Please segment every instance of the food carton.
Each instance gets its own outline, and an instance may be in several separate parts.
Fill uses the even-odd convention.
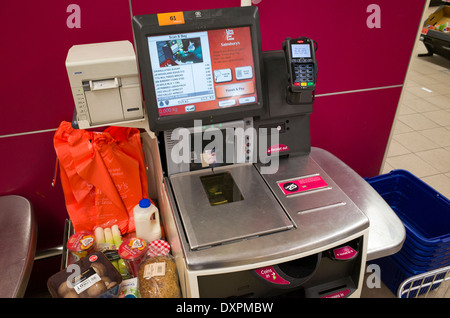
[[[122,276],[102,252],[96,252],[74,263],[69,265],[63,270],[51,276],[47,282],[47,286],[52,297],[57,298],[110,298],[117,297],[120,283],[122,282]]]

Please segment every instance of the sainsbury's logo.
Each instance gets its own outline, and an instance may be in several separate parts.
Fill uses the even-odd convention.
[[[232,29],[226,29],[226,37],[227,41],[231,41],[234,40],[234,30]]]

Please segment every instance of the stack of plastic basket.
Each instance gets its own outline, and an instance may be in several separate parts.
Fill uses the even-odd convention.
[[[379,265],[381,270],[381,280],[397,295],[398,286],[407,278],[436,269],[450,265],[450,200],[445,197],[406,170],[394,170],[389,173],[365,180],[379,193],[395,212],[402,221],[406,230],[406,238],[402,249],[396,254],[371,261]],[[436,288],[440,285],[436,284],[430,288]],[[426,290],[419,290],[420,294]]]

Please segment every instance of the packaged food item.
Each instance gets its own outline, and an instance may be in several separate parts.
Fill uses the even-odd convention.
[[[95,231],[95,240],[96,250],[101,251],[111,249],[118,249],[122,242],[122,238],[120,230],[118,225],[114,225],[110,228],[106,227],[104,228],[97,226],[94,231]]]
[[[77,261],[93,252],[94,250],[95,237],[93,232],[87,231],[81,231],[72,235],[67,242],[67,247],[74,257],[75,261]]]
[[[138,279],[139,289],[141,298],[180,298],[181,294],[176,267],[173,257],[169,254],[161,256],[155,256],[147,258],[141,265],[139,270]]]
[[[103,253],[112,264],[119,272],[124,280],[125,280],[132,277],[131,276],[128,271],[125,261],[119,256],[118,250],[102,250]]]
[[[122,281],[122,277],[115,267],[111,263],[102,252],[95,252],[90,255],[81,259],[75,263],[71,264],[65,269],[51,276],[47,282],[47,286],[52,297],[57,298],[110,298],[117,297],[119,290],[119,286]]]
[[[169,243],[163,240],[156,240],[149,243],[149,245],[147,255],[148,257],[157,256],[161,256],[169,254],[170,250],[170,246]]]
[[[139,290],[138,285],[138,281],[137,277],[136,277],[128,279],[124,280],[123,280],[121,284],[120,283],[119,294],[119,298],[140,298]]]
[[[124,241],[120,246],[118,251],[120,256],[125,262],[127,266],[128,272],[135,277],[137,277],[140,265],[146,257],[147,249],[148,251],[148,246],[144,239],[137,238],[131,238]]]

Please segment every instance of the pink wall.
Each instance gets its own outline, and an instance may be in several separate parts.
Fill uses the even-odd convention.
[[[60,184],[51,187],[56,158],[52,142],[54,131],[62,120],[71,121],[74,107],[64,63],[68,49],[73,45],[78,44],[132,39],[128,1],[84,0],[61,0],[50,3],[35,1],[4,1],[0,3],[1,42],[0,59],[0,110],[0,195],[17,194],[27,197],[35,208],[39,229],[38,249],[61,244],[64,220],[67,216]],[[378,175],[401,90],[399,87],[339,95],[324,95],[330,93],[403,84],[425,0],[369,1],[354,0],[340,1],[286,1],[262,0],[259,4],[263,50],[278,50],[285,37],[310,36],[320,44],[317,53],[319,69],[316,101],[311,119],[312,145],[327,149],[343,160],[364,177]],[[140,14],[239,6],[240,0],[221,0],[161,1],[133,0],[133,14]],[[381,28],[369,29],[366,24],[367,7],[372,2],[381,7]],[[71,3],[81,7],[81,28],[69,28],[65,22],[71,13],[65,12]]]

